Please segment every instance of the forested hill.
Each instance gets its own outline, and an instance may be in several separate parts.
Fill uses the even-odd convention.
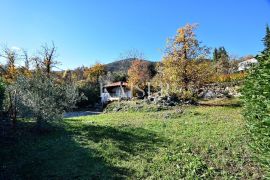
[[[129,58],[127,59],[126,59],[115,61],[111,63],[106,64],[106,70],[112,72],[127,72],[130,67],[132,63],[132,62],[136,60],[135,58]],[[155,62],[144,60],[145,61],[150,63],[151,64],[155,65],[157,63]]]

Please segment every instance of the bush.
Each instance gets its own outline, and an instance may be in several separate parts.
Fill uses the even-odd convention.
[[[5,93],[5,85],[2,79],[0,77],[0,112],[3,108],[3,104]]]
[[[259,64],[250,70],[249,74],[244,84],[244,89],[243,87],[242,91],[244,106],[244,114],[247,120],[247,126],[253,140],[253,144],[252,145],[256,152],[257,156],[262,163],[270,172],[270,110],[270,53],[266,54],[265,53],[257,57]]]
[[[86,98],[77,103],[77,106],[80,108],[85,108],[90,106],[94,106],[96,103],[100,102],[100,89],[99,84],[97,84],[85,81],[80,81],[78,85],[78,89],[80,94],[84,94],[84,95]]]
[[[11,92],[17,101],[18,107],[19,112],[29,114],[36,120],[39,127],[43,124],[49,121],[61,119],[64,111],[73,108],[77,102],[82,98],[79,95],[77,88],[74,84],[70,83],[56,83],[55,79],[49,78],[45,75],[41,74],[34,74],[31,78],[27,78],[22,76],[18,78],[14,84],[9,86],[9,92]]]
[[[136,100],[132,101],[121,101],[117,102],[117,101],[109,103],[105,109],[104,112],[108,113],[111,112],[156,112],[170,109],[171,107],[152,104],[144,100]]]
[[[223,83],[224,82],[236,82],[241,81],[245,79],[247,75],[247,73],[243,72],[238,72],[240,73],[226,74],[218,75],[214,76],[212,81],[215,82]]]

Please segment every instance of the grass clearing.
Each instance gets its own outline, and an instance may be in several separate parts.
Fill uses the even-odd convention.
[[[54,131],[40,135],[25,131],[26,127],[32,126],[32,122],[20,122],[21,129],[12,137],[16,143],[7,143],[1,146],[0,152],[1,164],[0,173],[3,178],[8,177],[12,179],[24,178],[29,179],[71,179],[75,178],[82,179],[96,178],[101,179],[122,178],[165,179],[188,178],[186,179],[203,178],[242,179],[259,178],[263,176],[261,169],[252,159],[244,126],[244,121],[240,113],[241,108],[229,107],[187,106],[181,115],[175,116],[170,114],[175,114],[174,110],[155,112],[125,112],[101,114],[101,115],[67,119],[53,125]]]

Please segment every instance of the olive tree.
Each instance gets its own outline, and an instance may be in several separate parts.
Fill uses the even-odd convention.
[[[41,128],[44,123],[55,120],[59,120],[63,117],[63,113],[67,110],[75,107],[75,104],[82,98],[79,94],[76,86],[72,82],[68,83],[60,83],[55,78],[49,77],[44,73],[37,73],[30,77],[19,76],[14,84],[9,87],[9,91],[16,95],[16,102],[18,105],[18,111],[22,114],[27,114],[32,116],[36,120],[38,128]]]

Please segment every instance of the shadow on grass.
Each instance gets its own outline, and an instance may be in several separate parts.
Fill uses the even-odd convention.
[[[8,136],[7,143],[0,142],[0,179],[77,179],[121,179],[130,176],[134,173],[132,169],[123,168],[106,161],[101,152],[95,148],[89,145],[86,146],[74,139],[79,138],[96,143],[106,139],[111,139],[120,150],[133,155],[143,151],[153,150],[153,143],[156,143],[158,140],[154,134],[141,128],[128,129],[129,132],[120,130],[112,127],[105,126],[84,125],[76,127],[67,127],[69,124],[65,124],[52,125],[47,132],[41,134],[34,131],[30,131],[34,126],[32,122],[20,122],[16,131],[9,133]]]
[[[163,140],[160,138],[154,133],[150,131],[143,128],[120,127],[103,126],[95,125],[85,125],[78,129],[77,134],[79,135],[83,135],[87,140],[92,141],[96,143],[101,143],[105,140],[106,141],[112,141],[117,148],[121,151],[123,151],[131,155],[137,155],[144,151],[151,151],[155,149],[155,146],[159,145]]]

